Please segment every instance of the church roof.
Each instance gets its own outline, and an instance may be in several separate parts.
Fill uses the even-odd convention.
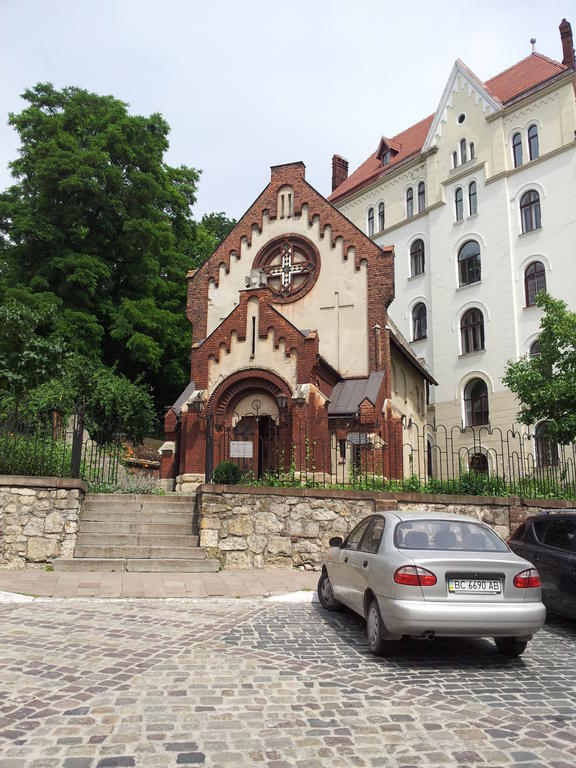
[[[427,117],[388,140],[401,148],[386,165],[382,166],[379,156],[380,147],[345,180],[333,192],[327,199],[332,202],[336,201],[355,190],[368,185],[379,177],[387,174],[399,164],[419,153],[422,149],[436,114]],[[569,70],[567,66],[535,52],[482,84],[488,93],[504,105],[528,91]]]
[[[360,405],[364,400],[368,400],[375,405],[385,375],[384,371],[371,372],[367,378],[361,378],[347,379],[336,384],[330,396],[330,402],[328,406],[328,415],[333,417],[350,415],[358,412]]]

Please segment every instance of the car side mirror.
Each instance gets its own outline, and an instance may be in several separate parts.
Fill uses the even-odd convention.
[[[330,538],[329,543],[330,547],[341,547],[343,543],[343,539],[339,536],[337,536]]]

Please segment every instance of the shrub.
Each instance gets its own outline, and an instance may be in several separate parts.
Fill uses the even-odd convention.
[[[242,478],[242,473],[238,465],[230,461],[222,461],[215,469],[213,475],[213,482],[217,484],[224,484],[229,485],[238,484]]]

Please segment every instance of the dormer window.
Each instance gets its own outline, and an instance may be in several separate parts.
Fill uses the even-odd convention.
[[[380,142],[377,152],[377,156],[383,167],[390,163],[394,156],[398,154],[401,146],[392,140],[383,137]]]

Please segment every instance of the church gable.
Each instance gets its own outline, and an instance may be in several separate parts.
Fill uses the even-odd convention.
[[[225,240],[200,269],[189,274],[188,317],[192,324],[194,342],[198,343],[214,331],[238,303],[240,293],[252,279],[261,280],[267,285],[269,300],[296,328],[319,330],[320,352],[337,369],[342,358],[348,360],[351,374],[365,374],[375,365],[376,355],[373,337],[366,331],[370,313],[376,315],[373,323],[384,325],[387,307],[393,297],[393,249],[380,249],[332,206],[305,181],[303,163],[272,167],[271,182]],[[336,318],[329,315],[331,308],[334,316],[342,314],[343,329],[341,343],[350,353],[336,346],[333,330]],[[344,320],[346,307],[353,307],[354,320],[350,317]]]

